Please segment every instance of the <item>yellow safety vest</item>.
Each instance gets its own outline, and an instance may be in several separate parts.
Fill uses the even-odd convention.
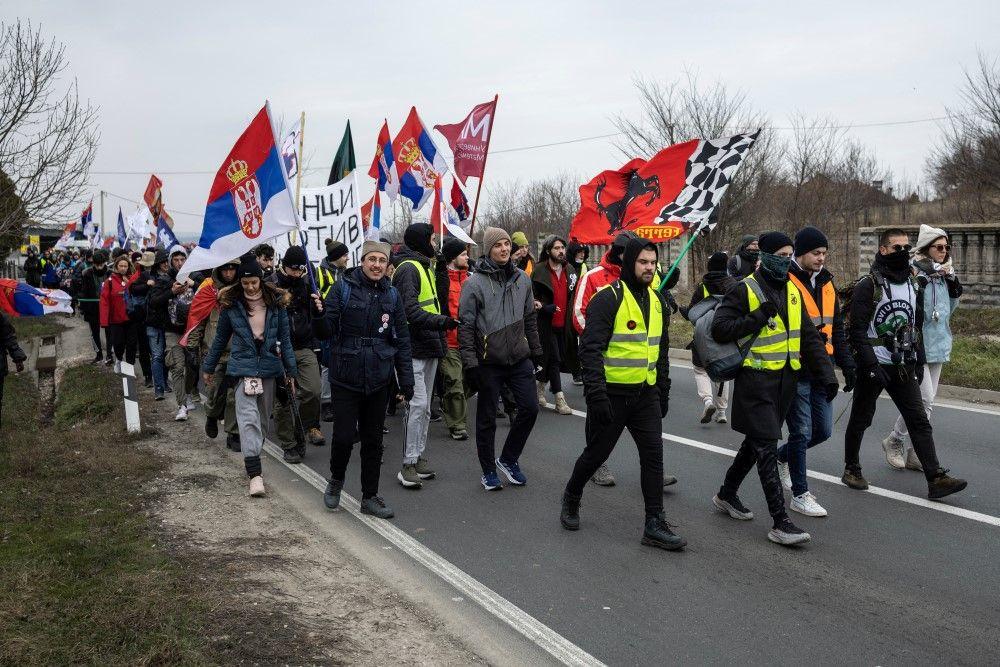
[[[617,311],[610,343],[604,353],[604,366],[606,381],[617,384],[639,384],[645,382],[654,386],[657,378],[657,365],[663,328],[662,304],[658,296],[652,288],[648,288],[650,307],[648,331],[640,306],[628,288],[618,280],[609,285],[613,292],[623,294]]]
[[[420,278],[420,290],[418,296],[418,306],[429,313],[440,314],[440,305],[437,292],[436,282],[429,268],[417,261],[412,259],[401,262],[396,269],[397,273],[399,268],[407,264],[412,264],[417,271]]]
[[[321,266],[317,269],[318,278],[317,282],[320,295],[323,299],[325,299],[334,283],[333,273]]]
[[[743,366],[760,370],[777,371],[783,369],[789,361],[793,370],[801,369],[800,354],[801,332],[801,294],[793,284],[789,281],[786,285],[788,328],[779,316],[770,319],[760,332],[743,363]],[[765,298],[760,286],[751,274],[743,281],[746,285],[750,312],[757,310]]]

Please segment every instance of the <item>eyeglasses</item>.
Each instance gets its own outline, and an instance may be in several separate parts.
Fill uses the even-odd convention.
[[[912,247],[910,244],[892,244],[894,245],[882,246],[888,248],[889,248],[897,252],[901,251],[905,251],[909,252]]]
[[[942,252],[950,251],[951,246],[947,244],[936,244],[929,247]]]

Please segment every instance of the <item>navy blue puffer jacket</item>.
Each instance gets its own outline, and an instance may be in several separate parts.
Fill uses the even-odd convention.
[[[263,341],[257,341],[253,336],[243,299],[238,299],[227,306],[223,304],[214,339],[202,365],[202,371],[213,374],[226,345],[232,340],[226,374],[235,377],[277,378],[285,375],[297,377],[297,368],[289,330],[288,316],[285,307],[275,304],[267,308]],[[278,354],[280,342],[280,359]]]

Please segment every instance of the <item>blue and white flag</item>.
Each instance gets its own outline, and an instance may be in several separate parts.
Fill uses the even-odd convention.
[[[165,249],[169,249],[176,245],[180,245],[180,243],[170,227],[166,223],[165,219],[161,217],[158,222],[156,235],[157,243]]]
[[[117,239],[118,247],[125,248],[127,241],[127,234],[123,214],[120,207],[117,220]]]

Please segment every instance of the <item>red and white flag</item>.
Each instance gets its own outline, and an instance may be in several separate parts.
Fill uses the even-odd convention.
[[[456,124],[443,124],[434,126],[447,140],[454,156],[454,172],[464,185],[468,177],[482,178],[495,112],[497,99],[475,106],[464,120]]]

